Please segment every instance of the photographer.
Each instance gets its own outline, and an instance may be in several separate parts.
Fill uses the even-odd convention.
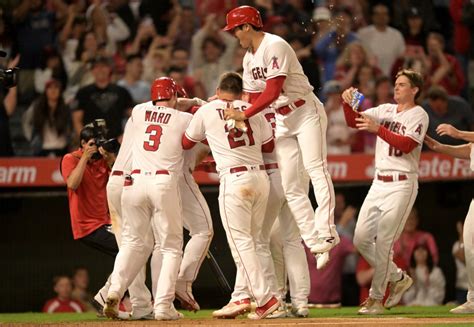
[[[72,230],[74,239],[114,257],[118,252],[117,244],[114,236],[110,229],[111,224],[107,202],[106,187],[109,178],[110,168],[115,160],[115,154],[108,152],[101,145],[101,136],[105,134],[95,125],[83,127],[80,133],[80,149],[65,155],[61,163],[61,169],[63,177],[67,185]]]

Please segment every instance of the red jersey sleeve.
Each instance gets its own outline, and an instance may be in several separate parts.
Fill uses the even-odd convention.
[[[251,117],[266,108],[278,98],[282,91],[283,86],[286,76],[277,76],[267,80],[265,89],[252,105],[251,107],[244,111],[244,113],[247,118]]]
[[[74,170],[77,165],[79,161],[79,158],[75,157],[72,153],[69,153],[64,156],[61,162],[61,172],[64,180],[67,184],[67,180],[72,171]]]

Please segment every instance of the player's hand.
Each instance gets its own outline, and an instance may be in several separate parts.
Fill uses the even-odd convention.
[[[377,134],[380,127],[380,125],[370,118],[362,113],[361,112],[360,117],[356,118],[356,126],[359,130],[363,130],[367,131],[371,133]]]
[[[434,151],[439,151],[440,146],[441,148],[441,143],[440,143],[429,136],[427,134],[424,139],[424,145],[425,143],[428,147],[429,148]]]
[[[352,95],[354,90],[357,90],[353,87],[350,87],[343,92],[341,96],[344,102],[350,105],[352,101]]]
[[[455,138],[459,138],[459,130],[449,124],[440,124],[436,129],[436,133],[437,131],[438,135],[442,136],[446,135]]]
[[[459,239],[462,243],[463,239],[463,223],[462,221],[458,221],[456,224],[456,229],[458,233]]]
[[[246,119],[248,119],[247,118],[243,112],[235,110],[232,103],[230,103],[228,108],[224,110],[224,117],[226,120],[231,119],[233,119],[237,121],[242,121]]]

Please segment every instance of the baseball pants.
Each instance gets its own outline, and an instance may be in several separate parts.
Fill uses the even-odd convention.
[[[257,306],[261,306],[268,302],[273,295],[271,292],[262,270],[262,263],[256,251],[256,242],[261,232],[269,191],[269,183],[267,173],[263,170],[258,170],[258,166],[248,166],[249,170],[241,173],[220,173],[219,205],[222,222],[233,258],[237,268],[236,285],[247,285],[247,290],[234,289],[232,296],[232,301],[241,300],[250,296],[255,299]]]
[[[289,207],[296,221],[303,239],[309,248],[315,246],[318,238],[335,236],[334,214],[335,200],[334,190],[331,178],[327,168],[327,146],[326,141],[327,117],[322,103],[311,93],[303,99],[307,102],[287,116],[276,114],[276,152],[282,178],[282,184]],[[311,180],[318,205],[316,211],[314,211],[307,193],[305,185],[300,182],[298,165],[300,156],[302,157],[303,164]]]
[[[156,294],[154,301],[154,312],[168,310],[174,300],[175,286],[181,261],[183,240],[182,229],[183,228],[181,203],[178,189],[177,174],[173,173],[156,175],[149,173],[143,172],[133,175],[133,185],[124,187],[122,197],[123,225],[121,248],[115,262],[114,271],[112,275],[112,284],[108,293],[114,292],[121,296],[145,264],[150,254],[153,249],[147,239],[148,233],[153,226],[155,242],[159,242],[162,264],[157,284],[157,289],[152,291]]]
[[[466,268],[468,280],[468,288],[467,301],[474,302],[474,198],[471,202],[464,224],[463,234],[464,248],[465,254]]]
[[[185,229],[189,231],[191,238],[187,243],[185,247],[183,257],[179,271],[178,282],[194,282],[211,243],[213,235],[213,229],[212,220],[209,208],[206,201],[192,175],[190,172],[184,172],[178,179],[179,192],[182,200],[183,216],[183,224]],[[159,249],[159,244],[156,244],[153,253],[151,265],[153,277],[159,275],[153,271],[159,271],[161,267],[161,257]],[[155,291],[157,281],[153,278],[152,283]]]
[[[121,201],[124,182],[124,176],[110,175],[107,187],[107,197],[112,224],[117,243],[120,246],[122,240],[121,236],[122,232],[122,206]],[[150,308],[151,304],[151,294],[146,285],[145,286],[146,276],[146,266],[145,264],[128,288],[130,296],[130,300],[134,311],[146,309]],[[153,244],[154,241],[152,231],[150,231],[147,239],[149,243]]]
[[[390,182],[388,183],[378,180],[374,180],[360,210],[353,240],[355,246],[361,254],[374,269],[374,274],[369,295],[372,299],[382,300],[384,296],[388,282],[400,280],[402,276],[402,272],[393,261],[393,245],[400,235],[403,230],[406,220],[414,204],[418,191],[418,182],[416,176],[410,176],[407,180]]]

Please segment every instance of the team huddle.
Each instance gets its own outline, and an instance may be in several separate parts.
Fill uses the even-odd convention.
[[[301,239],[316,258],[318,270],[330,260],[329,251],[340,242],[334,223],[335,194],[331,178],[327,168],[326,132],[328,123],[323,103],[315,96],[292,47],[280,37],[260,31],[263,26],[259,11],[249,6],[242,6],[229,11],[225,29],[233,34],[247,51],[243,60],[243,76],[231,72],[221,75],[214,100],[208,102],[185,99],[185,92],[170,78],[159,78],[152,84],[150,101],[135,106],[125,128],[122,145],[107,185],[109,207],[120,249],[111,276],[104,287],[106,295],[104,314],[111,318],[120,318],[119,304],[125,292],[129,291],[134,317],[142,318],[151,313],[151,319],[174,320],[184,317],[172,304],[176,297],[187,310],[196,311],[201,308],[192,295],[192,285],[209,248],[213,233],[210,210],[191,174],[195,167],[211,150],[220,180],[219,197],[220,216],[237,270],[234,288],[229,303],[212,314],[216,318],[234,318],[247,312],[249,319],[278,318],[288,316],[307,317],[310,286],[308,265]],[[396,77],[394,92],[395,104],[386,104],[358,113],[351,106],[354,88],[343,91],[344,113],[348,125],[377,135],[374,181],[360,210],[353,242],[360,253],[375,270],[369,297],[360,310],[359,314],[379,314],[398,303],[413,282],[392,260],[392,247],[402,230],[418,193],[418,163],[429,122],[427,113],[415,103],[423,84],[421,75],[413,71],[403,70]],[[283,255],[282,263],[273,262],[270,243],[273,235],[278,235]],[[428,146],[453,155],[469,158],[474,152],[452,153],[428,138]],[[146,264],[151,254],[152,295],[145,285]],[[308,197],[309,181],[313,187],[318,206],[315,212]],[[191,238],[183,251],[183,227],[189,231]],[[291,311],[284,307],[288,283],[291,300]],[[472,264],[472,245],[466,245],[466,260]],[[469,276],[470,290],[474,290],[474,276]],[[197,101],[201,106],[191,114],[190,109]],[[389,298],[381,303],[388,284]],[[252,313],[251,302],[257,303]]]

